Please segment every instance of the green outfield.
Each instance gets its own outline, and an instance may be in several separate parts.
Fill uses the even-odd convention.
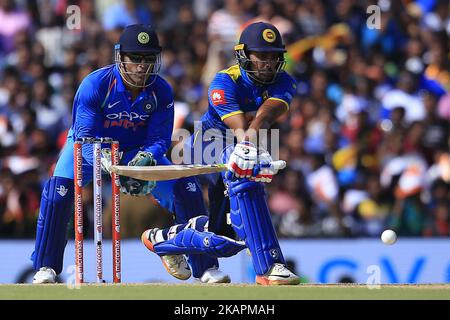
[[[106,299],[121,300],[130,299],[134,300],[143,299],[157,300],[161,299],[168,300],[270,300],[293,300],[338,299],[363,300],[380,299],[384,300],[395,299],[417,299],[450,300],[450,285],[446,284],[414,285],[383,285],[378,289],[370,289],[365,285],[323,285],[305,284],[297,286],[279,286],[265,287],[253,285],[226,284],[214,285],[185,284],[181,285],[175,284],[105,284],[99,285],[93,284],[83,285],[78,289],[69,289],[66,284],[42,285],[16,284],[18,285],[0,285],[0,299],[71,299]]]

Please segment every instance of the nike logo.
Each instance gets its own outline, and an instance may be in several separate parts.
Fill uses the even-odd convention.
[[[109,102],[108,107],[108,109],[112,108],[121,101],[116,101],[115,103],[111,104]]]
[[[269,276],[272,276],[284,278],[289,278],[290,276],[291,275],[286,275],[276,274],[272,274]]]

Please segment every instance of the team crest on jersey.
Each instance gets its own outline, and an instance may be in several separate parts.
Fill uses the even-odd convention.
[[[158,102],[156,95],[154,91],[152,91],[152,95],[153,99],[150,97],[144,100],[142,106],[143,111],[147,114],[151,114],[152,113],[156,110]]]
[[[157,106],[148,101],[146,101],[145,103],[144,101],[143,107],[143,111],[148,114],[149,114],[155,111],[156,107]]]
[[[212,90],[210,96],[211,94],[211,100],[214,105],[217,105],[226,103],[225,95],[224,90]]]

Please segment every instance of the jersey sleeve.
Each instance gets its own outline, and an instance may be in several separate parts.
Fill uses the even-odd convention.
[[[213,108],[220,117],[222,121],[230,116],[244,112],[239,107],[236,87],[236,83],[230,78],[230,76],[224,73],[218,73],[212,82],[209,88],[208,92],[208,96],[209,106]]]
[[[148,124],[148,126],[145,144],[143,147],[144,151],[152,153],[154,158],[158,159],[164,155],[171,146],[174,121],[174,100],[172,88],[165,81],[157,92],[161,92],[158,97],[158,108],[152,116]]]
[[[288,109],[292,99],[296,92],[296,83],[294,79],[286,73],[282,73],[279,80],[272,86],[268,90],[269,95],[268,99],[277,100],[284,103]]]
[[[89,137],[97,137],[101,135],[100,131],[102,124],[102,117],[100,107],[100,95],[98,91],[98,85],[96,85],[94,79],[88,77],[83,80],[78,89],[74,98],[72,127],[74,134],[74,138]]]

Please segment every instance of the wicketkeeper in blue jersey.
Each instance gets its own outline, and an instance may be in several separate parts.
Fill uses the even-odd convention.
[[[32,283],[54,283],[56,275],[62,272],[64,251],[66,244],[66,232],[69,220],[73,215],[74,193],[74,181],[73,146],[76,139],[86,137],[100,138],[109,137],[119,141],[122,155],[120,163],[126,165],[148,166],[171,164],[165,155],[171,144],[174,116],[174,104],[172,88],[165,80],[158,75],[161,65],[161,49],[156,32],[149,26],[140,24],[127,26],[115,48],[115,63],[90,73],[80,84],[73,103],[73,118],[66,142],[58,160],[53,176],[46,183],[42,194],[40,211],[37,226],[35,249],[31,257],[36,273]],[[192,187],[196,182],[191,178],[174,181],[150,182],[121,177],[121,192],[137,196],[152,194],[162,206],[179,216],[178,222],[185,222],[195,216],[206,214],[200,189]],[[164,255],[163,262],[169,272],[179,279],[185,280],[191,276],[191,271],[183,255]],[[83,145],[83,159],[82,170],[84,185],[92,182],[92,145]],[[108,169],[108,151],[104,150],[102,161],[106,170]]]
[[[296,91],[296,84],[293,78],[284,71],[285,62],[284,58],[285,48],[279,32],[272,24],[259,22],[248,25],[243,31],[235,48],[237,64],[217,73],[208,90],[209,106],[207,111],[201,119],[201,125],[196,128],[189,145],[192,163],[196,163],[196,150],[206,151],[210,145],[217,143],[217,136],[213,138],[205,133],[210,129],[220,130],[222,139],[227,137],[227,129],[235,130],[234,137],[229,144],[225,139],[219,161],[228,164],[230,171],[223,175],[218,174],[206,176],[209,187],[209,218],[204,216],[188,219],[178,216],[180,224],[166,230],[150,229],[144,232],[142,239],[147,248],[161,256],[172,254],[188,253],[193,276],[211,282],[230,282],[229,277],[220,270],[217,257],[233,255],[246,246],[250,251],[256,276],[256,283],[265,285],[278,284],[296,284],[300,282],[299,277],[288,270],[272,224],[265,196],[264,183],[270,183],[277,170],[271,163],[273,158],[266,150],[266,146],[257,142],[257,134],[260,129],[268,129],[277,119],[288,111],[290,103]],[[227,213],[239,241],[235,241],[226,222]]]

